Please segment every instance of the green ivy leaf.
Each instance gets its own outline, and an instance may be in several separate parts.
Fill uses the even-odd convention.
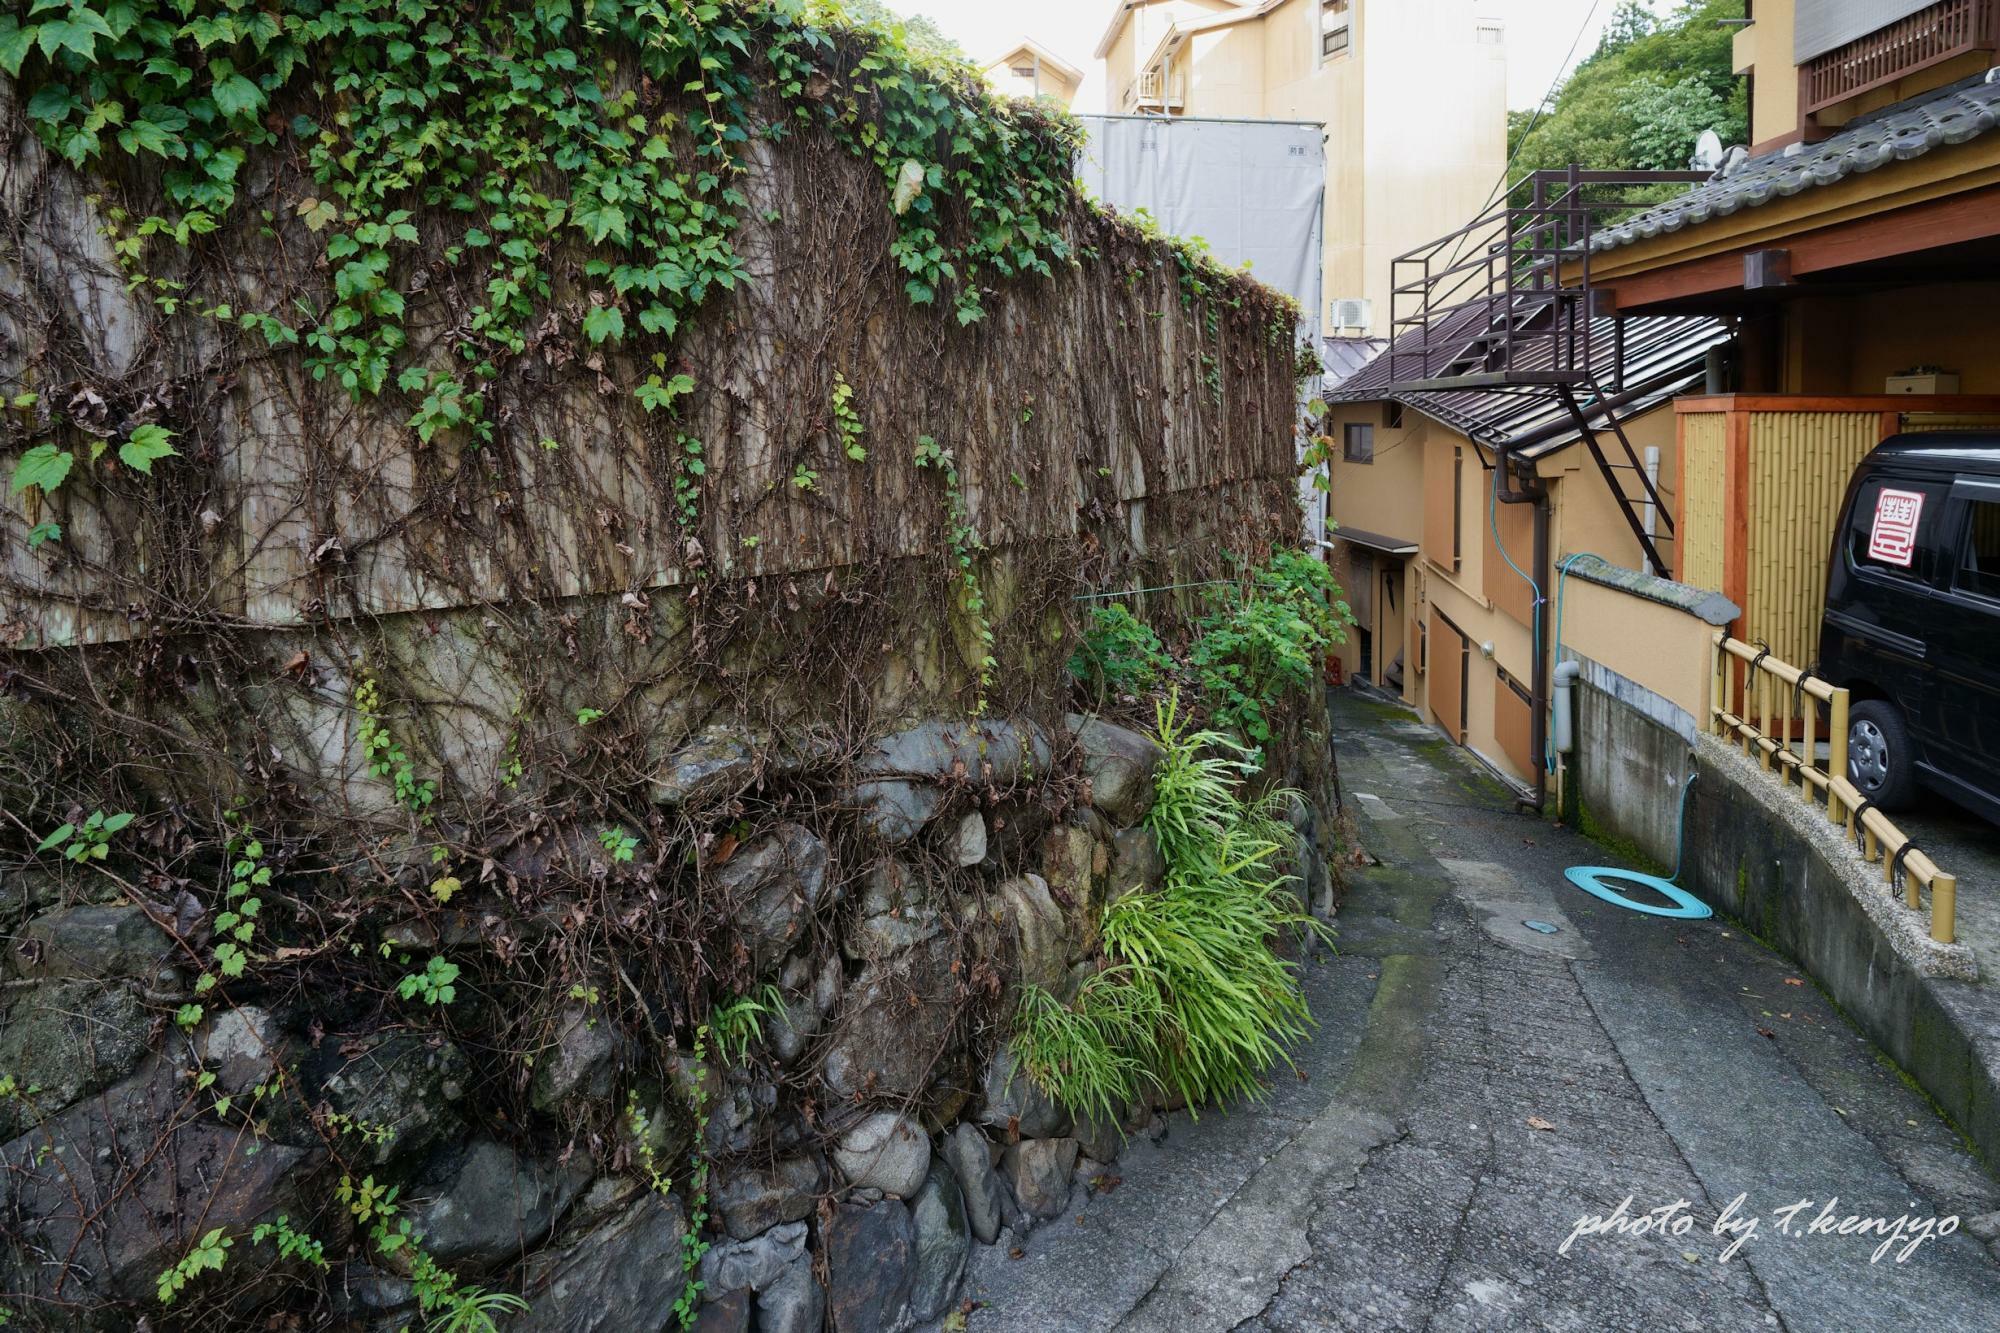
[[[119,459],[127,465],[142,474],[151,475],[153,463],[164,457],[177,456],[177,452],[170,443],[172,434],[160,426],[148,424],[135,429],[129,439],[118,447]]]
[[[264,103],[264,96],[255,84],[241,74],[232,73],[216,82],[212,90],[212,96],[218,110],[227,116],[247,115],[256,111]]]
[[[18,78],[23,61],[36,42],[37,28],[23,28],[12,15],[0,16],[0,66],[10,77]]]
[[[42,87],[27,104],[26,111],[31,118],[42,121],[61,122],[78,103],[65,85],[52,84]]]
[[[60,541],[63,531],[60,523],[46,521],[37,524],[27,533],[27,542],[29,549],[33,550],[50,541]]]
[[[17,494],[31,486],[39,486],[44,494],[51,494],[59,488],[69,473],[74,461],[74,455],[68,450],[59,450],[54,444],[42,443],[28,450],[18,462],[12,476],[9,494]]]
[[[181,145],[178,137],[170,133],[162,126],[150,120],[141,119],[120,130],[117,135],[118,144],[129,154],[136,155],[143,151],[164,157],[181,156],[179,152],[172,151]]]
[[[585,334],[593,344],[600,344],[609,339],[615,341],[624,338],[625,326],[622,310],[614,306],[594,306],[585,314],[582,326]]]
[[[71,7],[67,18],[44,22],[39,26],[38,41],[44,56],[52,58],[58,50],[66,49],[74,52],[86,62],[93,60],[96,40],[99,36],[111,38],[113,32],[100,14],[76,4]]]

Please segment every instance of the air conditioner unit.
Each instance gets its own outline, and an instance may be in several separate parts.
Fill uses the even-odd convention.
[[[1363,298],[1343,298],[1330,302],[1330,322],[1337,329],[1364,329],[1369,326],[1372,316],[1372,302]]]

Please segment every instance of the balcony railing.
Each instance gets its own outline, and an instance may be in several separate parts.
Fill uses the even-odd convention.
[[[1808,115],[1904,77],[1919,70],[1976,51],[1991,51],[2000,46],[2000,0],[1943,0],[1809,61],[1800,68],[1801,95]]]
[[[1138,108],[1169,109],[1178,108],[1183,100],[1172,91],[1165,70],[1154,69],[1140,73],[1132,85],[1129,95],[1130,104]]]
[[[1708,173],[1571,169],[1536,171],[1514,183],[1499,203],[1458,230],[1391,260],[1391,378],[1399,387],[1420,384],[1429,390],[1501,385],[1582,385],[1602,370],[1609,381],[1615,366],[1614,348],[1592,348],[1590,297],[1591,235],[1607,221],[1707,179]]]

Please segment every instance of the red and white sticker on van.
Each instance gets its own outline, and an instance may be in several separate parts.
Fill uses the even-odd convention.
[[[1918,528],[1925,497],[1923,493],[1885,488],[1879,492],[1867,554],[1870,559],[1905,567],[1912,564]]]

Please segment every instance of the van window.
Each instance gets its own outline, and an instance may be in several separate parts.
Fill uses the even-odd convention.
[[[1848,553],[1851,566],[1863,572],[1928,583],[1940,575],[1933,549],[1939,524],[1944,521],[1945,496],[1935,484],[1890,476],[1867,480],[1856,494],[1848,531]]]
[[[1966,527],[1955,585],[1961,590],[2000,601],[2000,502],[1977,500],[1968,502]]]

